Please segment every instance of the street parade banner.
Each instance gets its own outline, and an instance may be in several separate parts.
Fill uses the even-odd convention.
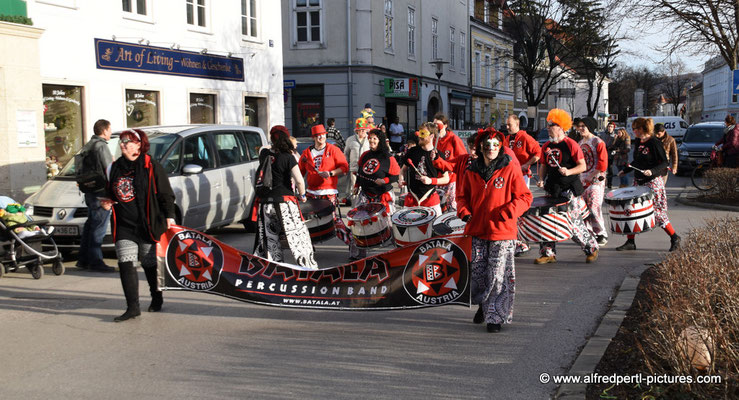
[[[215,294],[257,304],[277,306],[325,309],[378,310],[416,308],[455,304],[470,306],[469,259],[471,238],[463,236],[450,236],[435,238],[373,256],[352,263],[330,268],[310,270],[297,265],[272,262],[229,246],[204,233],[177,226],[165,233],[157,246],[157,255],[160,274],[160,285],[163,290],[185,290]]]

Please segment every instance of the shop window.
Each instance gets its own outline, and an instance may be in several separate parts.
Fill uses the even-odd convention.
[[[126,89],[126,127],[135,127],[159,125],[159,91],[135,90]]]
[[[324,104],[323,93],[323,85],[300,85],[293,89],[292,98],[293,120],[293,133],[295,137],[310,137],[310,129],[314,124],[323,124],[323,108]]]
[[[245,107],[244,110],[244,125],[249,126],[259,126],[258,113],[259,115],[258,99],[250,97],[245,97],[244,102]]]
[[[190,93],[189,97],[190,105],[190,123],[197,124],[216,124],[216,95],[210,94]]]
[[[44,112],[44,125],[46,149],[46,156],[49,160],[50,172],[56,168],[61,169],[72,159],[74,154],[83,146],[84,129],[83,124],[83,109],[82,104],[83,88],[78,86],[48,85],[42,85]]]

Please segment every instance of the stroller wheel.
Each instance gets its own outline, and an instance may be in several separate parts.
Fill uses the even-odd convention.
[[[58,275],[63,275],[65,271],[65,267],[61,258],[56,258],[53,263],[52,266],[52,271],[55,275],[60,276]]]
[[[34,279],[40,279],[43,277],[44,273],[44,269],[42,264],[38,262],[34,262],[27,265],[27,267],[31,274]]]

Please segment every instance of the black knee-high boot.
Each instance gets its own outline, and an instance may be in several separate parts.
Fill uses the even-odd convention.
[[[138,276],[133,262],[124,262],[119,264],[120,276],[124,294],[126,299],[127,309],[125,313],[113,319],[115,322],[119,322],[134,318],[141,314],[139,305],[138,282]]]
[[[152,300],[147,312],[157,312],[161,310],[163,302],[163,297],[162,292],[158,290],[158,286],[157,267],[151,267],[147,268],[143,268],[148,282]]]

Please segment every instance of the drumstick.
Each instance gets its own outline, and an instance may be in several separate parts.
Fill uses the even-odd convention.
[[[551,157],[552,161],[554,161],[558,168],[562,168],[558,161],[555,157],[552,156],[551,149],[547,149],[546,154],[553,157]]]
[[[436,189],[434,188],[430,188],[419,201],[417,198],[418,202],[419,207],[423,201]]]
[[[419,176],[425,176],[425,175],[420,173],[420,172],[415,166],[412,160],[411,159],[407,159],[407,164],[411,166]]]
[[[627,166],[628,166],[637,171],[638,171],[643,174],[645,173],[645,170],[640,170],[642,169],[637,168],[630,164],[627,164]]]

